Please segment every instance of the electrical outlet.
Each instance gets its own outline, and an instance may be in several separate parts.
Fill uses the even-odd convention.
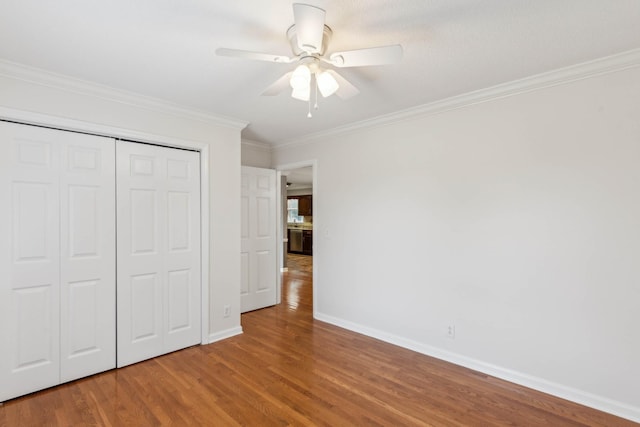
[[[226,318],[230,316],[230,305],[225,305],[223,311],[223,316]]]
[[[447,337],[451,339],[455,339],[455,326],[454,324],[450,324],[447,328]]]

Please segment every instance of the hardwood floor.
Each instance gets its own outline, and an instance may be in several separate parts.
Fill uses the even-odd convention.
[[[300,272],[312,273],[312,263],[313,257],[309,255],[302,255],[298,254],[288,253],[287,256],[287,268],[290,270],[294,270]]]
[[[504,425],[543,426],[622,426],[635,424],[607,414],[559,399],[317,321],[312,318],[311,275],[305,272],[290,271],[284,275],[283,304],[242,315],[243,334],[211,345],[193,347],[118,370],[114,370],[7,402],[0,409],[0,426],[89,425],[125,426],[169,425],[248,426],[296,425],[357,426],[481,426]]]

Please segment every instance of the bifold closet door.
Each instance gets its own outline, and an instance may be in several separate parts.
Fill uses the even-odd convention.
[[[123,141],[117,141],[117,260],[118,264],[117,315],[118,346],[117,366],[123,366],[200,343],[201,320],[200,227],[200,182],[199,153],[189,151]]]
[[[115,142],[111,139],[5,122],[0,123],[0,270],[0,402],[70,380],[115,367]]]
[[[115,187],[115,139],[64,132],[59,132],[64,134],[68,144],[63,145],[60,182],[61,294],[60,316],[61,332],[61,383],[116,368],[116,233]]]

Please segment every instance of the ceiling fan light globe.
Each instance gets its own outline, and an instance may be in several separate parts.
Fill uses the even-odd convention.
[[[323,97],[328,97],[335,93],[338,89],[339,85],[335,78],[329,73],[325,72],[320,73],[316,74],[318,88]]]
[[[311,73],[308,67],[304,64],[298,66],[294,71],[291,77],[290,82],[291,87],[295,90],[303,90],[306,86],[308,89],[311,79]]]
[[[297,89],[297,88],[292,89],[292,95],[291,93],[292,98],[307,102],[309,101],[310,97],[310,86],[307,85],[306,87]]]

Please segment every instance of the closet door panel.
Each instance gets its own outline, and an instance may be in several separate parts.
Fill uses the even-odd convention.
[[[199,154],[188,151],[119,141],[117,145],[118,195],[118,367],[200,343],[200,185]]]
[[[0,367],[0,402],[8,399],[57,384],[59,380],[59,298],[60,294],[59,277],[59,188],[58,181],[60,144],[64,142],[56,131],[4,122],[0,122],[0,196],[5,202],[0,204],[0,261]]]
[[[117,242],[118,272],[117,309],[117,340],[118,344],[117,365],[120,367],[156,356],[163,353],[163,302],[164,276],[162,272],[162,244],[164,237],[165,228],[160,225],[164,223],[165,190],[166,172],[162,171],[160,159],[156,155],[156,147],[147,145],[117,141],[117,211],[118,219]]]
[[[106,370],[114,368],[116,356],[115,259],[115,143],[114,139],[78,134],[68,133],[61,157],[60,199],[61,203],[61,353],[61,382],[68,381]]]
[[[112,139],[0,121],[0,197],[8,202],[0,205],[0,234],[8,237],[0,240],[0,385],[0,401],[19,396],[66,381],[112,368],[115,364],[115,144]]]
[[[167,252],[167,286],[168,315],[166,319],[166,330],[165,351],[172,351],[199,343],[200,339],[201,284],[200,265],[200,184],[199,153],[181,150],[166,150],[167,181],[167,235],[168,239]]]

